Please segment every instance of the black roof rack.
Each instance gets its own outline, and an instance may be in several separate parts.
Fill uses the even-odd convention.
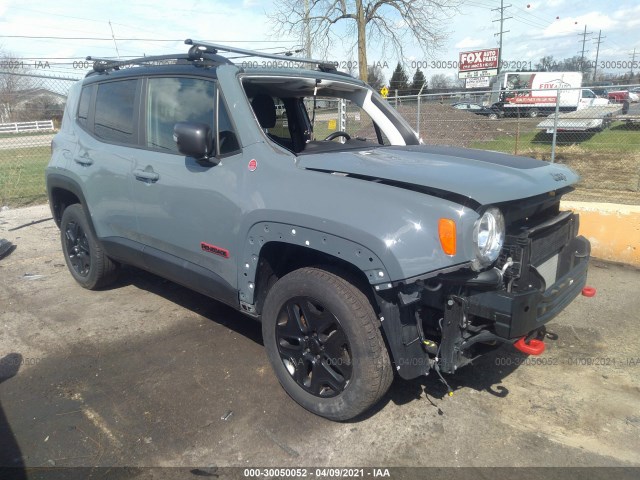
[[[190,39],[186,39],[184,43],[192,46],[189,52],[195,54],[195,50],[205,53],[216,54],[220,52],[236,53],[250,57],[254,57],[279,60],[285,59],[291,62],[312,64],[317,66],[320,71],[327,72],[337,72],[336,67],[334,63],[324,60],[319,60],[293,56],[289,53],[283,54],[275,54],[233,47],[195,40]]]
[[[86,60],[94,62],[93,67],[93,72],[101,73],[110,70],[117,70],[124,66],[135,65],[142,65],[150,63],[168,61],[172,60],[190,62],[198,61],[203,62],[208,61],[214,64],[232,64],[231,60],[219,55],[212,55],[205,52],[200,52],[190,49],[188,54],[174,54],[154,56],[149,56],[125,60],[121,60],[105,59],[88,56]]]
[[[342,73],[337,71],[335,64],[325,61],[292,56],[291,51],[284,54],[276,54],[244,49],[189,39],[185,39],[184,43],[191,46],[187,54],[174,54],[155,56],[149,56],[125,60],[118,60],[98,58],[89,56],[85,58],[93,63],[93,71],[88,74],[106,72],[110,70],[118,70],[122,67],[134,65],[142,65],[168,61],[197,62],[203,65],[209,65],[234,64],[230,59],[217,54],[220,52],[234,53],[249,57],[254,57],[280,60],[285,59],[292,62],[311,64],[316,65],[321,72]]]

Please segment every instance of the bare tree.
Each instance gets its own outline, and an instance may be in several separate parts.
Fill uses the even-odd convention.
[[[367,82],[371,87],[377,91],[381,90],[386,84],[384,75],[380,66],[374,65],[370,65],[368,68],[368,72],[367,76],[368,78]]]
[[[26,100],[26,93],[33,85],[30,77],[28,76],[29,70],[23,60],[9,53],[0,52],[0,122],[6,122],[15,121],[16,111],[19,104]]]
[[[353,38],[355,33],[358,56],[358,65],[360,77],[363,81],[367,81],[367,53],[368,39],[373,39],[382,44],[383,51],[390,46],[402,57],[405,44],[410,41],[419,46],[426,55],[441,47],[447,33],[445,29],[446,21],[455,11],[461,0],[303,0],[275,0],[275,12],[269,16],[277,28],[279,34],[292,35],[302,38],[309,54],[310,50],[309,41],[317,48],[327,50],[334,39]],[[337,30],[339,25],[346,25],[346,30]]]
[[[430,81],[431,89],[447,89],[452,88],[453,84],[449,76],[442,74],[435,74],[431,76]]]

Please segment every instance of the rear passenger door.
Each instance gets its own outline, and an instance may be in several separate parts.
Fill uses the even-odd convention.
[[[237,197],[240,151],[238,140],[215,81],[209,78],[179,77],[149,77],[143,82],[144,98],[141,117],[143,148],[138,152],[133,173],[134,197],[138,214],[139,236],[144,246],[146,268],[168,278],[231,304],[237,303],[237,274],[236,261],[231,257],[241,214]],[[183,121],[205,123],[210,126],[220,144],[220,156],[218,165],[201,164],[193,158],[180,154],[173,138],[174,123]]]
[[[137,228],[136,214],[132,199],[131,174],[134,164],[134,159],[139,137],[138,122],[138,103],[141,91],[141,80],[132,78],[89,84],[82,88],[76,120],[81,129],[77,129],[78,137],[75,150],[72,154],[70,170],[80,184],[97,234],[106,243],[128,244],[136,240]]]

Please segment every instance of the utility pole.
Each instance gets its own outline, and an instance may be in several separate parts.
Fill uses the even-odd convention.
[[[601,37],[601,31],[600,29],[598,39],[595,43],[597,44],[596,58],[594,68],[593,78],[593,82],[597,81],[596,80],[596,77],[597,67],[599,55],[600,44],[603,43],[603,39],[607,37]]]
[[[580,69],[583,74],[584,72],[584,62],[585,46],[587,35],[590,35],[594,32],[587,32],[587,26],[585,25],[584,33],[578,34],[578,36],[582,36],[582,47],[581,56]]]
[[[494,34],[494,36],[499,36],[499,43],[498,66],[498,74],[500,74],[502,66],[502,56],[503,38],[503,34],[510,31],[504,31],[504,21],[513,18],[511,17],[504,17],[504,12],[506,9],[511,7],[511,5],[504,6],[504,0],[500,0],[501,6],[498,8],[492,9],[492,11],[500,11],[500,19],[494,20],[492,22],[500,22],[500,29],[499,33]]]
[[[636,49],[635,47],[632,53],[632,54],[627,55],[630,56],[632,58],[631,65],[630,77],[630,81],[632,81],[633,77],[633,66],[635,61],[636,53]]]

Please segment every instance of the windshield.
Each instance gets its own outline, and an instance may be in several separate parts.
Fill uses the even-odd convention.
[[[419,145],[418,137],[404,119],[383,99],[370,88],[347,81],[322,78],[272,76],[243,77],[243,85],[259,125],[270,140],[296,154],[317,153],[358,148],[371,148],[389,145]]]

